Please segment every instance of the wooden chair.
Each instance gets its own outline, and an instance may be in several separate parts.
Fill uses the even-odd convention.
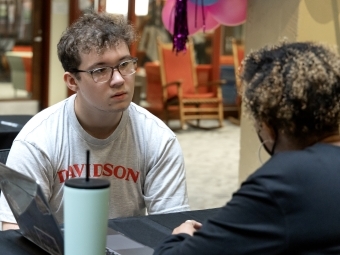
[[[232,50],[234,63],[235,77],[236,86],[237,94],[236,103],[238,110],[238,119],[234,121],[231,121],[236,124],[240,124],[241,116],[242,93],[242,89],[241,82],[239,74],[240,74],[242,60],[244,59],[244,45],[239,42],[234,38],[232,38]]]
[[[145,93],[146,99],[145,97],[146,104],[142,106],[145,108],[155,115],[161,119],[164,119],[163,103],[162,96],[163,93],[162,90],[159,63],[155,62],[146,62],[144,65],[145,72],[146,76],[145,75],[146,83]]]
[[[33,53],[28,51],[9,51],[5,53],[5,54],[10,67],[11,77],[11,81],[17,95],[17,90],[25,90],[29,93],[33,92],[32,91],[32,59]]]
[[[222,81],[209,82],[205,84],[198,84],[193,44],[190,40],[187,46],[187,51],[176,53],[173,49],[173,44],[165,44],[158,40],[158,47],[163,95],[163,106],[166,122],[168,121],[170,113],[176,111],[179,117],[182,129],[186,129],[186,124],[188,124],[203,128],[200,123],[200,120],[215,119],[219,122],[216,127],[223,127],[223,102],[221,86],[224,82]],[[192,123],[193,120],[196,120],[196,124]]]

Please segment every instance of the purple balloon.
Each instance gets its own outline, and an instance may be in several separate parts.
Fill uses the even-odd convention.
[[[190,2],[194,3],[194,4],[202,6],[203,4],[203,6],[207,6],[215,4],[215,3],[219,1],[217,0],[190,0]],[[221,1],[223,0],[219,0]]]

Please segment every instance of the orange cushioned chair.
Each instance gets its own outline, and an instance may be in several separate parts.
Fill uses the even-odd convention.
[[[187,44],[187,51],[176,53],[173,49],[173,44],[165,44],[158,40],[158,48],[160,64],[161,76],[163,95],[163,106],[166,122],[172,111],[177,111],[181,124],[181,128],[185,129],[187,123],[201,128],[200,120],[215,119],[219,122],[216,127],[223,127],[223,102],[221,86],[224,82],[222,81],[209,82],[205,84],[198,84],[193,44],[190,40]],[[196,120],[196,125],[191,122],[192,120]]]
[[[163,105],[162,96],[162,90],[159,63],[153,62],[146,62],[144,65],[145,72],[146,76],[146,86],[145,90],[146,94],[146,105],[143,106],[150,111],[152,113],[161,119],[164,119]]]

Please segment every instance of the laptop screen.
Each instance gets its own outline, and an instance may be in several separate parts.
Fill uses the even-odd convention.
[[[62,255],[64,250],[63,245],[63,237],[57,222],[49,208],[49,206],[39,185],[34,179],[17,172],[0,163],[0,180],[2,193],[6,198],[8,203],[19,226],[21,233],[27,238],[51,254]]]

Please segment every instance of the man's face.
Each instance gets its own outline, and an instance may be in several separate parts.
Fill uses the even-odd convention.
[[[101,83],[96,83],[90,74],[85,72],[78,73],[81,79],[77,80],[77,99],[82,108],[88,109],[90,112],[98,110],[102,112],[121,112],[127,108],[132,100],[134,89],[135,74],[123,76],[115,69],[112,76],[108,81]],[[98,55],[95,51],[92,51],[88,54],[81,53],[81,64],[77,69],[87,71],[102,67],[118,67],[119,64],[127,60],[131,59],[130,53],[128,47],[125,43],[120,43],[116,46],[105,50],[103,54]]]

